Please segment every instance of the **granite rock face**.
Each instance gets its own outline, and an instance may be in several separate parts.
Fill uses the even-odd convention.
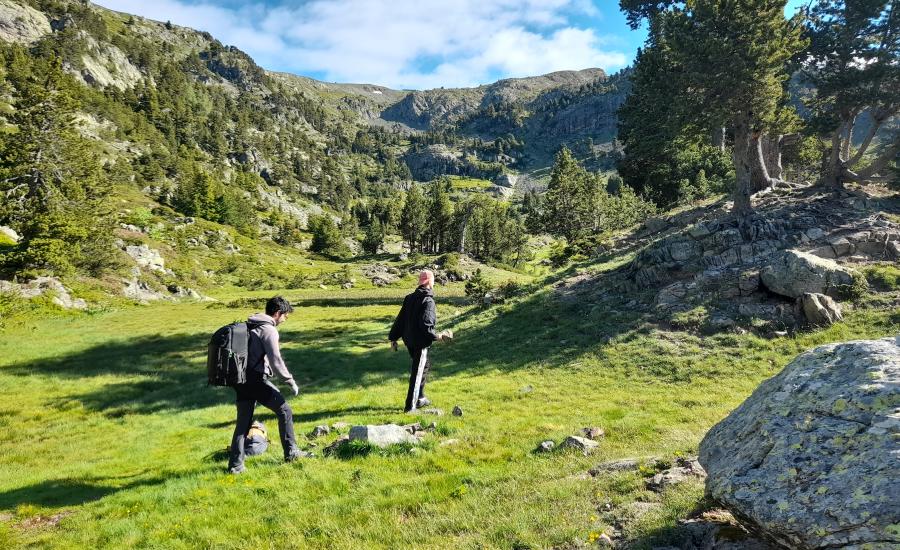
[[[883,550],[900,548],[900,363],[900,336],[876,340],[824,345],[798,356],[777,375],[763,383],[749,398],[707,434],[701,444],[699,460],[707,472],[706,492],[752,529],[779,545],[797,549],[860,548]]]

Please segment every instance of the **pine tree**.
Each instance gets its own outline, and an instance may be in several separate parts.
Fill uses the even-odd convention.
[[[377,254],[383,245],[385,237],[384,227],[378,218],[374,218],[366,230],[364,238],[361,244],[365,252],[372,255]]]
[[[866,164],[866,155],[880,129],[897,119],[900,106],[900,0],[818,0],[807,18],[806,33],[810,40],[809,55],[804,64],[803,73],[814,89],[814,97],[808,102],[814,114],[814,126],[831,144],[822,180],[825,185],[839,189],[846,181],[863,181],[884,171],[900,152],[900,133],[896,133],[877,156]],[[863,128],[862,120],[869,124],[855,152],[852,147],[857,141],[855,131]]]
[[[22,237],[16,251],[3,261],[7,266],[30,273],[45,271],[67,274],[79,269],[96,274],[112,262],[113,254],[108,198],[110,186],[97,155],[88,141],[79,134],[74,125],[74,112],[77,106],[71,91],[74,84],[63,72],[59,59],[29,64],[22,49],[14,48],[7,52],[8,79],[15,92],[15,111],[7,118],[16,131],[4,133],[0,144],[0,189],[3,199],[0,209],[0,224],[12,225]]]
[[[805,47],[799,19],[786,20],[784,14],[785,0],[695,0],[684,5],[673,1],[639,0],[621,0],[620,4],[635,29],[644,18],[650,22],[649,47],[662,49],[665,58],[678,65],[681,71],[672,75],[670,105],[676,121],[685,126],[688,120],[694,126],[708,132],[720,127],[728,120],[734,135],[733,157],[736,176],[733,211],[742,218],[751,212],[752,170],[758,170],[768,180],[759,138],[771,129],[783,100],[788,61]]]
[[[428,226],[428,214],[426,202],[419,187],[412,183],[406,195],[400,218],[400,227],[402,236],[407,243],[411,252],[420,252],[424,243],[424,239]]]
[[[549,233],[566,238],[571,242],[592,232],[596,227],[596,219],[599,179],[594,175],[589,173],[577,163],[568,148],[563,147],[557,155],[551,174],[551,178],[543,202],[543,225]]]
[[[453,219],[454,209],[449,197],[449,193],[451,185],[449,178],[440,178],[431,185],[428,209],[428,226],[426,247],[433,253],[446,252],[449,248],[449,242]]]

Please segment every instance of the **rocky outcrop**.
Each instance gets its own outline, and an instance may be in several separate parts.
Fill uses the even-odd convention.
[[[807,293],[818,293],[837,296],[854,284],[854,278],[858,276],[854,270],[841,266],[833,261],[796,250],[784,250],[774,255],[771,261],[760,273],[761,282],[768,290],[777,294],[796,299]]]
[[[111,86],[123,90],[132,87],[141,80],[143,74],[128,59],[126,55],[117,47],[108,43],[100,43],[92,37],[86,33],[82,32],[87,47],[88,53],[82,56],[82,67],[79,72],[70,67],[70,71],[75,72],[78,77],[87,84],[102,88]]]
[[[418,181],[429,181],[441,175],[454,175],[476,177],[491,176],[467,159],[462,152],[452,149],[445,145],[430,145],[418,150],[411,150],[402,157],[408,167],[413,178]]]
[[[260,199],[283,213],[293,217],[298,221],[301,227],[306,229],[310,215],[320,215],[324,213],[321,207],[315,204],[298,204],[288,199],[280,189],[276,187],[265,188],[261,185],[257,191]]]
[[[8,281],[0,280],[0,293],[7,294],[13,294],[26,299],[31,299],[43,296],[49,296],[52,303],[64,309],[87,309],[87,303],[81,298],[72,298],[70,291],[56,277],[38,277],[30,281],[20,284]]]
[[[510,188],[514,188],[518,179],[517,175],[509,173],[503,173],[494,178],[493,184],[500,187]]]
[[[164,264],[164,260],[159,251],[152,249],[145,243],[140,245],[126,245],[125,251],[135,262],[139,267],[162,273],[166,272]]]
[[[26,5],[8,0],[0,0],[0,41],[24,44],[31,44],[52,31],[48,18],[42,13]]]
[[[804,549],[849,548],[891,549],[900,547],[900,457],[900,336],[876,340],[824,345],[797,357],[777,375],[763,383],[746,401],[707,433],[700,446],[700,461],[707,473],[707,494],[727,507],[741,521],[784,547]]]

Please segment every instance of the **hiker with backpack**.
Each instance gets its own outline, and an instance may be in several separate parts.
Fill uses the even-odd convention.
[[[393,324],[389,334],[392,349],[397,352],[397,340],[402,338],[411,358],[410,378],[404,413],[432,404],[425,395],[425,384],[431,365],[428,350],[433,342],[451,338],[449,334],[435,332],[436,310],[433,291],[434,275],[431,270],[425,270],[420,273],[416,290],[404,298],[403,304]]]
[[[208,365],[211,384],[234,386],[236,394],[237,419],[230,449],[229,473],[238,474],[244,471],[245,443],[252,426],[255,407],[258,403],[273,411],[277,415],[280,438],[286,462],[292,462],[300,456],[293,425],[292,411],[281,392],[270,380],[274,374],[287,385],[295,396],[299,393],[299,388],[281,357],[277,326],[284,322],[293,309],[289,302],[279,295],[268,300],[264,313],[258,313],[250,316],[246,323],[236,323],[222,328],[214,335],[210,345],[210,357]]]

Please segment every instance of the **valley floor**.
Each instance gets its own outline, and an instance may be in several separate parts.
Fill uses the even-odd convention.
[[[210,332],[257,309],[251,298],[237,303],[188,303],[130,307],[87,315],[34,318],[4,327],[0,344],[0,543],[3,547],[98,548],[146,547],[151,548],[578,548],[613,530],[639,548],[677,540],[676,520],[704,507],[702,482],[689,482],[660,494],[645,489],[646,469],[591,477],[585,473],[600,461],[626,457],[674,458],[695,453],[704,432],[801,351],[822,343],[897,334],[900,319],[889,311],[855,311],[827,330],[774,339],[732,334],[706,336],[664,331],[625,308],[566,304],[546,289],[484,311],[465,304],[458,287],[437,288],[440,328],[454,328],[456,343],[434,349],[429,397],[446,415],[413,417],[401,414],[408,356],[390,352],[385,336],[403,293],[402,289],[283,292],[298,308],[281,330],[285,358],[301,385],[301,395],[290,399],[301,443],[317,456],[291,465],[281,464],[274,417],[262,411],[274,444],[239,477],[225,474],[225,455],[234,416],[232,391],[205,386],[205,348]],[[338,435],[305,439],[315,425],[406,422],[439,423],[421,450],[323,457],[321,450]],[[607,434],[593,456],[565,452],[533,453],[542,440],[560,440],[586,426],[602,426]],[[448,414],[456,404],[465,412],[460,418]]]

